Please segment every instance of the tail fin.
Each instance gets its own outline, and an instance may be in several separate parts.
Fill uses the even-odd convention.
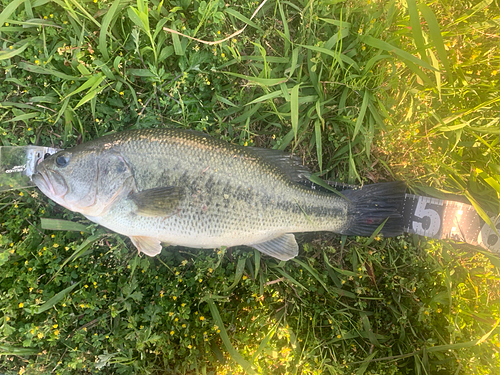
[[[387,183],[379,183],[371,185],[367,185],[359,189],[347,190],[341,193],[352,202],[348,212],[348,227],[340,233],[350,235],[369,236],[387,219],[381,231],[384,236],[396,236],[403,233],[403,225],[404,227],[402,212],[405,195],[406,185],[402,182],[391,182]]]

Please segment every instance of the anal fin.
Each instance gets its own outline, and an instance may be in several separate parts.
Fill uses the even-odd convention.
[[[295,238],[294,234],[283,234],[283,235],[267,241],[261,243],[248,245],[263,253],[284,261],[291,259],[298,255],[298,245]]]
[[[159,240],[155,238],[151,237],[141,236],[130,237],[132,242],[136,247],[138,249],[139,253],[143,253],[151,257],[158,255],[162,251],[162,246]]]

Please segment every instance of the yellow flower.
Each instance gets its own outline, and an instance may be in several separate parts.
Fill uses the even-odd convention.
[[[25,193],[21,192],[20,191],[19,196],[24,196],[24,194]]]
[[[59,330],[55,330],[54,333],[56,336],[59,335],[60,331]]]
[[[186,328],[186,324],[182,324],[182,328]]]
[[[205,319],[205,317],[203,316],[201,316],[199,317],[200,321],[204,321]]]
[[[12,50],[13,48],[12,44],[10,47],[9,45],[9,49]]]
[[[53,327],[54,329],[58,328],[58,324],[54,324]]]
[[[38,338],[41,339],[45,336],[44,335],[42,332],[39,332],[37,335]]]
[[[50,14],[49,17],[52,18],[54,17],[53,14]]]
[[[59,244],[55,243],[53,245],[54,248],[58,248],[59,246]]]
[[[170,331],[170,335],[174,335],[174,331],[172,331],[174,330]]]
[[[242,279],[245,280],[248,278],[246,275],[243,275]]]
[[[177,296],[174,296],[172,297],[174,301],[177,299]]]
[[[5,319],[6,321],[10,321],[10,317],[6,316]]]
[[[125,94],[123,93],[125,92],[121,91],[120,90],[119,95],[123,96]]]
[[[189,348],[187,349],[191,349],[192,347],[192,345],[190,343],[187,347]]]

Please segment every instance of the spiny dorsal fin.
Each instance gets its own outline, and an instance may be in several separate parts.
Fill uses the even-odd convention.
[[[173,214],[178,207],[181,199],[184,197],[184,189],[177,187],[159,187],[130,194],[128,198],[135,203],[137,207],[136,213],[143,216],[167,216]]]
[[[278,237],[268,241],[257,244],[248,245],[266,254],[281,260],[285,261],[293,258],[298,255],[298,245],[293,234],[285,234]]]

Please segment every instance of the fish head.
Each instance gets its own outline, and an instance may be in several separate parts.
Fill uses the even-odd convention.
[[[37,187],[49,198],[72,211],[79,212],[87,216],[97,217],[103,215],[117,199],[129,193],[134,187],[134,181],[131,168],[125,159],[117,152],[110,150],[97,150],[93,148],[84,148],[84,144],[74,148],[60,151],[40,162],[37,166],[32,178]]]

